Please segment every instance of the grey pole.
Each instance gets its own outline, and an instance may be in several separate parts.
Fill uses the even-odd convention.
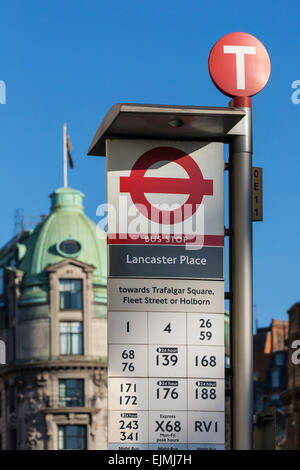
[[[231,348],[232,388],[232,446],[233,450],[252,450],[253,404],[253,313],[252,246],[252,118],[251,107],[239,107],[245,111],[246,126],[244,135],[234,136],[229,148],[230,154],[229,158],[230,164],[229,189],[230,207],[229,212],[231,233],[230,244],[230,289],[232,296],[230,303],[231,321]],[[235,104],[233,99],[230,106]]]

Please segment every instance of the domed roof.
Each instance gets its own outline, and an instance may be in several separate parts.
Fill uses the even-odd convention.
[[[50,215],[38,224],[26,243],[26,252],[18,268],[24,271],[23,286],[42,284],[47,275],[44,269],[48,266],[62,261],[69,257],[96,267],[93,273],[93,282],[97,284],[106,285],[106,241],[104,237],[100,238],[99,234],[103,234],[93,221],[84,214],[82,200],[84,196],[80,191],[68,187],[58,189],[51,195],[52,203]]]

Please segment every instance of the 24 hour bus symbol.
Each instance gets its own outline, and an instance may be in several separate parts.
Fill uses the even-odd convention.
[[[213,180],[204,179],[201,170],[191,156],[179,149],[171,147],[157,147],[146,152],[136,161],[132,169],[129,177],[120,177],[120,192],[130,193],[133,202],[140,212],[146,217],[155,222],[162,223],[175,224],[181,222],[195,213],[202,201],[204,196],[213,196]],[[158,162],[174,162],[184,169],[189,178],[173,178],[147,177],[146,173],[149,168]],[[177,194],[188,195],[187,201],[179,207],[173,210],[162,210],[149,203],[145,195],[146,194]],[[190,207],[191,211],[184,211],[184,206]]]

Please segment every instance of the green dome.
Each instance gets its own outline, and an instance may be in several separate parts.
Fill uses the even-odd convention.
[[[100,231],[95,224],[84,214],[82,200],[84,196],[80,191],[68,187],[58,189],[51,195],[52,203],[50,215],[37,225],[31,236],[27,240],[25,246],[19,248],[19,252],[23,254],[23,258],[18,267],[24,272],[23,284],[25,297],[28,297],[30,287],[31,295],[38,301],[42,301],[43,293],[47,294],[48,288],[45,284],[48,278],[44,268],[50,265],[61,262],[67,258],[75,259],[95,267],[93,274],[93,282],[96,289],[106,286],[106,240],[99,238]],[[62,241],[75,243],[76,249],[63,251]]]

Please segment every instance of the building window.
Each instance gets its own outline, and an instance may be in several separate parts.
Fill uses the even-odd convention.
[[[279,383],[280,374],[278,369],[272,369],[271,373],[272,375],[272,387],[274,388],[278,388],[280,384]]]
[[[0,268],[0,294],[1,296],[4,292],[4,269],[2,268]]]
[[[79,242],[73,239],[67,239],[69,240],[65,240],[59,243],[58,247],[58,251],[60,254],[67,255],[74,255],[79,253],[81,249],[81,246]]]
[[[14,413],[15,411],[15,388],[14,386],[10,386],[9,389],[9,411],[10,413]]]
[[[280,400],[280,396],[278,394],[274,394],[274,396],[273,394],[271,398],[272,400],[273,401],[279,401]]]
[[[11,351],[10,358],[11,362],[14,362],[16,358],[16,334],[15,327],[12,327],[11,330]]]
[[[9,432],[9,446],[10,450],[16,450],[17,448],[17,434],[16,429],[11,429]]]
[[[59,406],[64,407],[72,407],[77,406],[81,407],[84,406],[84,380],[80,379],[60,379],[59,382]]]
[[[16,262],[16,253],[14,253],[12,257],[12,258],[9,259],[7,263],[7,265],[11,267],[15,267],[17,263]]]
[[[225,356],[225,368],[230,368],[230,358],[226,353]]]
[[[83,355],[83,326],[82,322],[60,322],[60,355]]]
[[[60,285],[60,309],[63,310],[82,310],[82,280],[66,279],[62,279],[59,281]]]
[[[283,352],[279,352],[275,354],[275,365],[278,366],[284,366],[285,360],[285,353]]]
[[[87,448],[86,437],[86,426],[82,425],[58,425],[58,450],[84,450]]]

